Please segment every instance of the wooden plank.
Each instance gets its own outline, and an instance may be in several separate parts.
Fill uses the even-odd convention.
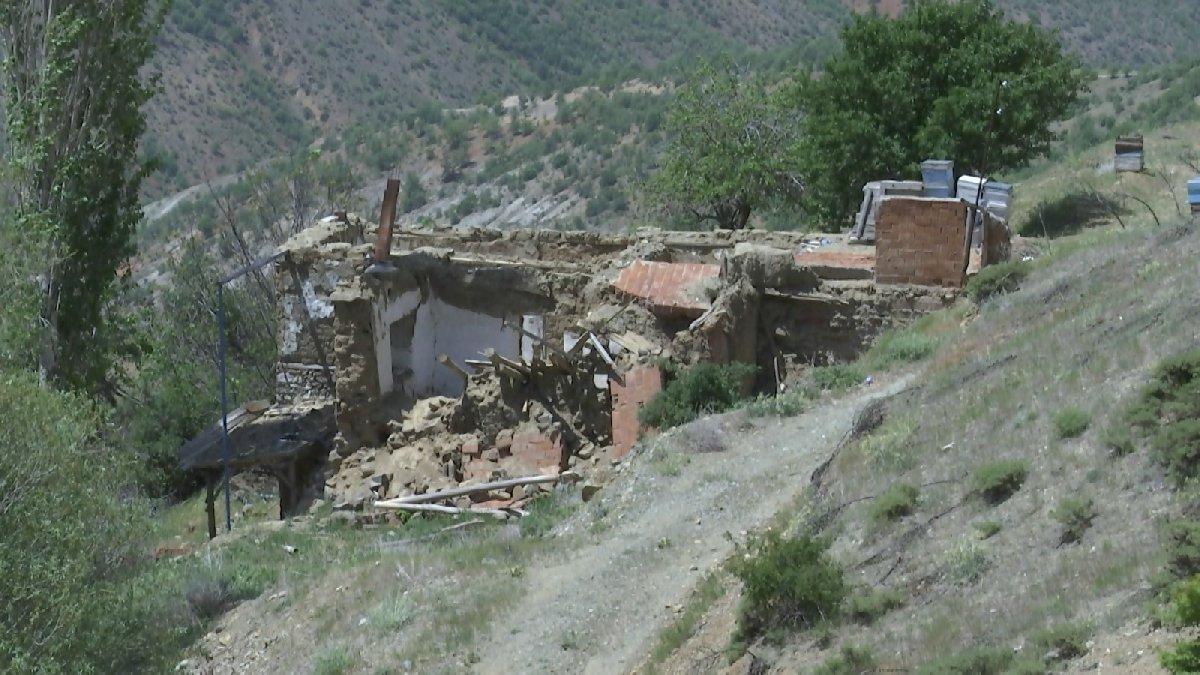
[[[557,482],[563,480],[576,480],[580,474],[570,471],[552,475],[542,475],[496,481],[468,486],[462,486],[441,491],[392,499],[375,503],[375,507],[391,508],[395,505],[404,504],[414,504],[432,502],[480,493],[520,486]]]

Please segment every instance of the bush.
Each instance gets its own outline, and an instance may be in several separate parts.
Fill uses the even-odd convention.
[[[665,429],[689,422],[702,415],[724,412],[735,406],[741,398],[741,384],[743,379],[754,374],[755,368],[751,365],[738,363],[726,365],[701,363],[684,370],[648,403],[639,413],[639,420],[645,424],[661,429]]]
[[[1096,515],[1093,500],[1089,498],[1082,498],[1068,497],[1061,500],[1056,507],[1052,515],[1063,527],[1061,538],[1062,543],[1073,543],[1079,541],[1085,532],[1091,525]]]
[[[1021,488],[1028,474],[1028,464],[1020,460],[1002,460],[983,465],[974,471],[971,479],[972,491],[990,504],[995,505],[1003,502]]]
[[[897,483],[893,485],[875,499],[870,510],[871,520],[878,524],[897,520],[913,513],[916,508],[919,494],[919,490],[915,486]]]
[[[841,392],[859,385],[864,382],[866,375],[859,367],[851,364],[833,364],[827,366],[819,367],[812,369],[811,376],[813,383],[821,390],[833,392]]]
[[[977,303],[982,303],[991,297],[1016,290],[1029,274],[1031,267],[1029,263],[1021,261],[1011,261],[985,267],[969,281],[966,286],[967,295]]]
[[[847,618],[863,624],[869,624],[893,610],[903,606],[906,596],[900,591],[892,589],[862,592],[851,595],[846,601],[844,611]]]
[[[1180,626],[1189,627],[1200,625],[1200,577],[1194,576],[1190,579],[1178,585],[1172,594],[1171,613],[1173,618]],[[1200,641],[1193,639],[1184,641],[1173,648],[1160,654],[1160,662],[1163,667],[1173,673],[1191,673],[1200,672]]]
[[[1003,648],[991,648],[985,647],[973,649],[932,661],[917,670],[918,675],[999,675],[1006,672],[1014,661],[1014,656],[1011,650]]]
[[[749,640],[770,631],[804,628],[835,617],[846,593],[842,569],[827,555],[828,541],[808,536],[785,538],[774,531],[751,539],[742,555],[735,558],[730,566],[731,572],[744,584],[738,612],[738,639]]]
[[[1196,476],[1200,468],[1200,349],[1194,349],[1163,361],[1156,369],[1150,383],[1143,390],[1137,400],[1125,413],[1129,424],[1150,438],[1150,444],[1160,462],[1166,466],[1171,477],[1180,484]]]
[[[1167,570],[1174,578],[1188,578],[1200,573],[1200,521],[1188,519],[1180,519],[1168,523],[1164,528],[1164,537],[1167,541],[1166,547],[1168,556],[1167,565]]]
[[[1046,661],[1065,661],[1080,657],[1087,652],[1087,643],[1092,633],[1091,627],[1085,624],[1069,623],[1049,627],[1038,632],[1031,638],[1032,653],[1041,657]]]
[[[139,534],[147,529],[146,509],[127,494],[132,480],[130,463],[121,452],[105,447],[97,434],[101,422],[91,414],[91,402],[41,387],[33,375],[0,373],[0,407],[6,418],[0,426],[0,445],[5,455],[0,464],[0,530],[3,534],[0,562],[0,672],[129,672],[146,668],[142,650],[148,641],[163,640],[160,623],[137,592],[120,587],[139,557]]]
[[[1067,439],[1079,437],[1087,430],[1091,421],[1090,415],[1078,407],[1070,406],[1057,412],[1053,417],[1052,421],[1056,437],[1060,439]]]
[[[994,521],[980,521],[973,524],[981,540],[985,540],[990,538],[1000,532],[1003,526],[998,522]]]
[[[962,583],[971,583],[979,579],[990,566],[986,548],[978,542],[969,540],[964,540],[946,551],[944,555],[944,561],[948,578],[955,582]]]
[[[1128,427],[1120,424],[1115,424],[1106,428],[1102,434],[1101,441],[1105,447],[1109,449],[1113,456],[1120,457],[1131,454],[1136,450],[1134,436]]]
[[[876,672],[877,664],[869,649],[850,646],[844,646],[839,655],[829,659],[812,671],[812,675],[860,675],[864,673]]]
[[[761,396],[747,403],[744,408],[750,417],[765,417],[769,416],[782,417],[793,417],[806,411],[816,396],[813,392],[806,389],[797,389],[773,396]]]
[[[868,353],[866,360],[872,368],[883,370],[898,364],[911,363],[924,360],[935,353],[938,341],[934,338],[912,330],[883,333]]]

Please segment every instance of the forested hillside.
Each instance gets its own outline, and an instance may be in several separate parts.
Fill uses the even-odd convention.
[[[545,95],[583,84],[609,85],[641,74],[667,75],[705,54],[734,53],[739,60],[766,59],[778,64],[815,62],[835,49],[836,35],[852,9],[895,11],[902,3],[894,1],[806,0],[799,2],[735,0],[589,3],[581,0],[298,0],[291,2],[211,0],[179,0],[172,5],[156,62],[162,77],[162,93],[149,106],[150,150],[163,159],[163,171],[151,183],[155,196],[292,152],[330,134],[391,128],[401,114],[427,107],[460,107],[476,102],[495,103],[507,95]],[[999,4],[1015,16],[1061,30],[1067,45],[1093,66],[1135,69],[1200,55],[1200,6],[1190,0],[1162,0],[1154,2],[1002,0]]]

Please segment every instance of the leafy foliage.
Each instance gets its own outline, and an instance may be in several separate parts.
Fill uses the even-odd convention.
[[[120,0],[113,2],[73,2],[52,4],[47,11],[36,3],[11,1],[0,4],[0,41],[5,47],[4,75],[8,148],[18,197],[15,221],[19,229],[33,232],[39,241],[43,295],[39,305],[39,319],[46,327],[38,363],[44,377],[68,386],[98,392],[112,387],[106,382],[120,339],[119,325],[109,320],[108,309],[119,286],[119,268],[133,251],[133,233],[141,215],[138,189],[150,168],[138,158],[138,146],[145,124],[141,109],[154,90],[139,74],[152,56],[159,19],[148,0]]]
[[[34,376],[7,371],[0,375],[0,410],[5,410],[5,422],[0,427],[0,444],[6,455],[0,466],[0,529],[4,540],[0,550],[0,670],[7,672],[120,672],[136,662],[144,641],[162,639],[138,594],[125,592],[118,582],[137,555],[138,538],[147,525],[140,502],[123,493],[129,480],[127,457],[103,444],[95,434],[100,423],[85,399],[40,387]]]
[[[1001,460],[986,464],[976,469],[970,478],[973,492],[991,504],[998,504],[1006,500],[1022,486],[1028,474],[1028,463],[1020,460]]]
[[[861,591],[850,595],[846,600],[843,611],[847,618],[860,623],[869,624],[891,611],[902,606],[905,601],[904,593],[895,589]]]
[[[1035,26],[1010,21],[988,0],[956,2],[932,0],[911,5],[896,21],[874,14],[856,16],[841,34],[845,50],[825,63],[819,78],[799,78],[791,94],[803,112],[800,155],[804,163],[805,205],[824,222],[840,224],[858,204],[862,184],[880,177],[914,175],[920,161],[933,157],[951,158],[964,170],[987,173],[1019,167],[1045,151],[1054,137],[1049,124],[1065,116],[1083,88],[1084,78],[1075,59],[1064,54],[1057,38]]]
[[[849,646],[843,647],[839,654],[827,660],[812,671],[812,675],[859,675],[876,671],[877,663],[873,655],[868,649]]]
[[[811,375],[814,385],[823,390],[834,392],[841,392],[861,384],[865,379],[865,374],[856,364],[833,364],[812,369]]]
[[[1085,532],[1091,525],[1096,516],[1094,501],[1089,497],[1065,497],[1057,504],[1052,515],[1062,526],[1061,541],[1065,543],[1071,543],[1079,541]]]
[[[1069,406],[1056,412],[1052,419],[1055,434],[1057,438],[1062,439],[1075,438],[1082,435],[1090,425],[1091,417],[1087,412],[1075,406]]]
[[[712,221],[721,229],[743,229],[753,211],[779,202],[790,193],[798,193],[799,181],[798,167],[791,154],[781,150],[794,145],[796,128],[789,118],[789,111],[760,78],[737,73],[729,67],[719,69],[711,65],[703,65],[678,93],[666,123],[670,141],[662,157],[660,171],[652,178],[651,191],[669,212],[690,214],[697,222]]]
[[[740,363],[721,365],[710,363],[699,363],[681,372],[639,412],[639,419],[645,424],[661,429],[665,429],[689,422],[703,415],[723,412],[732,408],[741,400],[742,381],[755,372],[754,366]]]
[[[743,554],[732,561],[730,570],[743,584],[742,597],[738,612],[738,634],[741,639],[749,640],[775,629],[790,630],[811,626],[822,621],[835,618],[846,593],[842,569],[826,554],[830,542],[808,536],[786,538],[775,531],[751,539]]]
[[[1177,585],[1172,594],[1171,611],[1172,617],[1180,626],[1189,627],[1200,625],[1200,577],[1193,577]],[[1160,664],[1172,673],[1192,673],[1200,671],[1200,640],[1190,639],[1182,642],[1171,649],[1160,654]]]
[[[1016,290],[1028,275],[1031,269],[1029,263],[1021,261],[1010,261],[985,267],[967,282],[966,289],[967,295],[977,303],[981,303],[994,296]]]
[[[919,494],[918,488],[908,484],[897,483],[892,485],[883,493],[875,499],[870,508],[870,518],[877,523],[884,523],[897,520],[913,513],[916,508]]]
[[[1127,419],[1131,425],[1150,438],[1151,445],[1160,461],[1165,465],[1176,482],[1181,484],[1195,477],[1200,469],[1200,376],[1200,349],[1194,349],[1165,360],[1157,367],[1150,382],[1142,391],[1137,401],[1127,410]]]

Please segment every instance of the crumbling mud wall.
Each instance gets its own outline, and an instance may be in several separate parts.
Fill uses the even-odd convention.
[[[541,231],[396,231],[390,261],[374,265],[367,245],[374,230],[355,217],[323,224],[290,243],[287,259],[296,273],[281,276],[281,370],[333,375],[338,435],[326,466],[325,494],[340,507],[363,508],[373,501],[468,483],[575,469],[589,476],[603,476],[643,435],[637,412],[665,385],[661,359],[685,366],[700,362],[757,364],[760,375],[746,379],[744,393],[773,392],[790,375],[810,365],[851,360],[882,331],[954,302],[965,250],[952,255],[950,240],[965,248],[965,210],[946,200],[925,200],[925,206],[903,210],[880,214],[879,239],[896,250],[880,252],[879,283],[870,278],[877,259],[870,247],[850,247],[836,238],[765,232],[673,233],[646,231],[627,236]],[[330,396],[329,377],[315,383],[280,388],[280,396]],[[532,489],[479,495],[474,500],[520,504]]]
[[[339,284],[355,276],[365,250],[360,246],[361,234],[350,222],[329,217],[286,242],[275,276],[278,296],[278,358],[276,376],[276,402],[284,405],[309,400],[332,400],[336,394],[335,310],[332,297]]]

